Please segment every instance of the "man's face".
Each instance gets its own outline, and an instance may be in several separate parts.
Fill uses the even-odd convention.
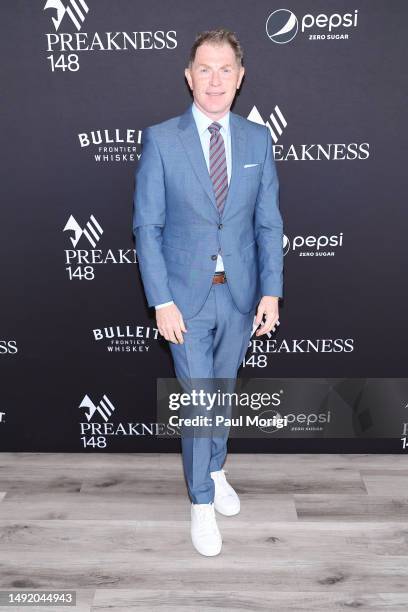
[[[204,43],[198,47],[192,67],[185,69],[185,75],[193,95],[195,104],[201,111],[214,120],[221,118],[230,108],[234,99],[236,92],[240,85],[245,71],[244,67],[238,66],[233,49],[228,43],[218,44]]]

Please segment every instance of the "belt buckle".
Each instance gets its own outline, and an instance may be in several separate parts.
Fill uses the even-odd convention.
[[[226,276],[225,271],[219,271],[214,273],[213,282],[216,283],[225,283],[226,281]]]

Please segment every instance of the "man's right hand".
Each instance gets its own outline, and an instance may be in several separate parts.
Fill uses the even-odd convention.
[[[176,304],[171,304],[156,310],[156,315],[157,327],[162,336],[167,340],[176,343],[184,343],[183,332],[187,332],[182,315]]]

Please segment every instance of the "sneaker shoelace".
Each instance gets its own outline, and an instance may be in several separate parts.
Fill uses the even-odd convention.
[[[213,511],[213,504],[210,511],[202,505],[197,507],[198,513],[197,511],[197,516],[199,523],[199,527],[202,531],[204,528],[207,532],[208,527],[212,527],[212,531],[217,534],[217,528]]]

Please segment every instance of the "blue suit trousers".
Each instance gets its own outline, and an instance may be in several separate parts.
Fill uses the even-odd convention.
[[[237,373],[246,353],[249,344],[256,307],[246,314],[242,314],[235,305],[227,283],[213,284],[201,309],[195,316],[184,320],[188,332],[183,333],[184,343],[179,345],[169,341],[176,376],[184,388],[186,381],[193,379],[230,379],[233,384],[236,380]],[[226,460],[228,431],[222,434],[197,437],[190,435],[181,437],[183,467],[190,499],[194,503],[208,503],[214,501],[214,483],[209,472],[220,470]]]

